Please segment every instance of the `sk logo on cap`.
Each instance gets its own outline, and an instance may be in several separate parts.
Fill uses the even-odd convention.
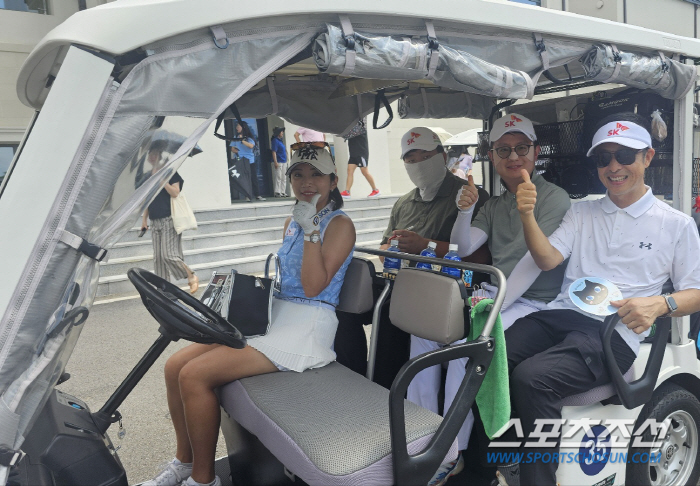
[[[411,133],[411,138],[408,139],[406,143],[408,144],[406,145],[410,145],[414,143],[418,137],[422,136],[421,135],[420,133],[412,132]]]
[[[616,124],[616,128],[608,131],[608,136],[620,135],[619,134],[620,132],[625,131],[629,129],[629,127],[627,127],[618,122]]]
[[[511,115],[511,121],[505,122],[505,127],[512,127],[518,122],[522,122],[522,119],[519,118],[514,115]]]

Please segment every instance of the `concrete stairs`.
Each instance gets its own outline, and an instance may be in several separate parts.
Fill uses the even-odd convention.
[[[229,208],[195,211],[199,230],[185,232],[183,236],[183,249],[186,263],[196,272],[200,280],[200,286],[206,285],[212,271],[227,271],[234,268],[243,273],[262,274],[267,255],[276,251],[281,246],[283,223],[291,213],[293,199],[233,204]],[[153,271],[153,251],[149,232],[142,238],[137,237],[140,228],[132,228],[109,252],[107,261],[101,263],[99,284],[97,294],[97,299],[108,299],[135,294],[135,290],[126,275],[129,268],[138,267]],[[357,246],[377,247],[387,226],[391,209],[398,196],[382,196],[370,199],[362,198],[346,200],[344,210],[353,220],[357,233]],[[185,285],[184,280],[177,283]]]

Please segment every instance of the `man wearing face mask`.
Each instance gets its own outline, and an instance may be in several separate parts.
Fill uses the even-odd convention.
[[[443,257],[448,250],[450,236],[458,211],[454,201],[460,190],[468,182],[451,173],[446,167],[447,155],[438,136],[429,128],[417,127],[410,130],[402,137],[401,154],[408,176],[417,187],[396,201],[392,209],[388,226],[385,232],[380,249],[387,249],[390,239],[398,239],[400,252],[419,254],[432,241],[437,244],[436,253],[438,258]],[[401,366],[409,359],[410,335],[391,325],[388,318],[389,306],[385,304],[379,331],[374,381],[389,389]],[[482,249],[473,253],[469,261],[480,263],[491,263],[485,244]],[[485,190],[476,187],[479,198],[474,214],[489,197]]]
[[[417,127],[410,130],[402,137],[401,148],[401,157],[408,175],[416,188],[399,198],[393,206],[388,226],[382,241],[381,249],[389,248],[389,239],[398,238],[400,251],[417,255],[433,240],[437,245],[436,251],[438,258],[443,257],[448,250],[451,231],[457,217],[458,211],[454,204],[455,199],[461,188],[467,182],[448,171],[446,167],[447,155],[438,136],[427,127]],[[482,189],[474,187],[480,196],[474,214],[490,195]]]

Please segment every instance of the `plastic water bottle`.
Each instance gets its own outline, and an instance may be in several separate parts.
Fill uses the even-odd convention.
[[[460,261],[461,263],[461,259],[457,252],[458,248],[458,244],[449,244],[449,251],[445,254],[444,258],[445,260]],[[461,278],[461,271],[460,269],[443,265],[442,272],[449,275],[457,278]]]
[[[392,279],[392,280],[396,278],[396,275],[401,267],[401,258],[384,257],[384,261],[383,274],[384,278]],[[386,251],[400,252],[397,238],[390,241],[390,246]]]
[[[433,240],[428,243],[428,247],[421,251],[420,256],[436,258],[436,254],[435,250],[437,245]],[[416,265],[416,268],[435,269],[431,264],[418,262]]]

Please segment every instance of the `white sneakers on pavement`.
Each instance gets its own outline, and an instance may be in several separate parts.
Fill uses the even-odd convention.
[[[189,478],[192,472],[192,464],[184,464],[177,460],[173,460],[165,465],[162,471],[152,480],[144,482],[141,486],[180,486],[183,482]]]

